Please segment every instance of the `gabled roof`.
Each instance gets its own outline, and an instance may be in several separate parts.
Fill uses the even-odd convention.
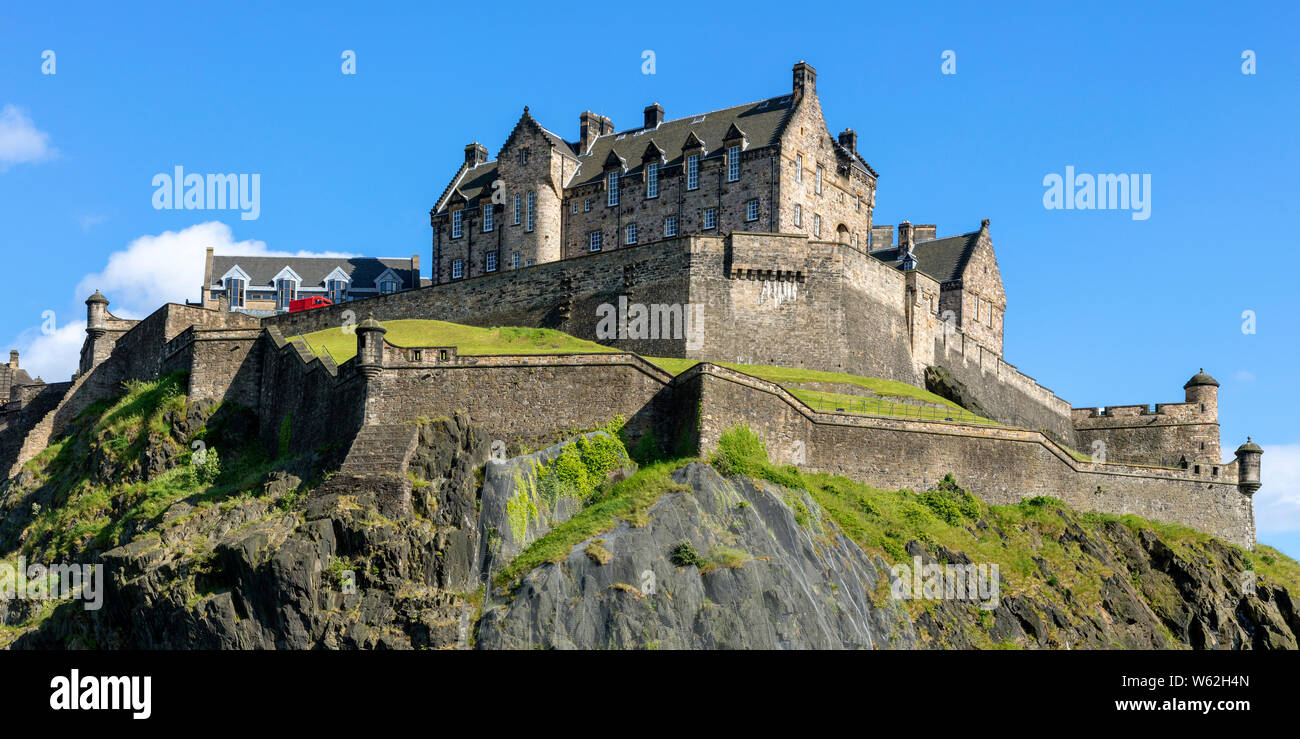
[[[420,285],[419,276],[412,268],[411,259],[360,257],[342,258],[308,257],[238,256],[215,256],[213,275],[221,276],[237,266],[249,276],[249,287],[263,287],[271,285],[275,276],[287,267],[302,277],[301,288],[323,288],[327,277],[338,268],[349,277],[353,288],[373,288],[375,280],[387,269],[392,269],[403,281],[405,289]]]
[[[942,284],[960,279],[979,242],[980,230],[969,233],[914,243],[912,250],[918,262],[917,268]],[[890,247],[869,252],[870,255],[901,270],[903,251],[902,247]]]
[[[581,165],[567,188],[598,181],[602,178],[606,161],[612,151],[633,166],[628,174],[639,172],[646,147],[651,142],[666,155],[668,167],[681,164],[683,147],[691,135],[704,142],[708,157],[724,156],[723,143],[732,127],[744,132],[751,148],[776,145],[794,108],[791,94],[776,97],[664,122],[652,130],[643,127],[600,136],[593,143],[589,152],[577,156]]]

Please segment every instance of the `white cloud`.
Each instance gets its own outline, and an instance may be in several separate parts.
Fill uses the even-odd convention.
[[[1300,532],[1300,443],[1275,445],[1261,445],[1264,450],[1261,460],[1261,487],[1254,497],[1256,525],[1259,537],[1286,532]]]
[[[34,378],[39,377],[47,382],[66,381],[78,368],[81,347],[86,336],[84,319],[55,327],[53,332],[47,334],[36,328],[25,330],[11,345],[20,350],[20,365]]]
[[[212,221],[195,225],[182,230],[142,236],[134,240],[122,250],[112,253],[101,271],[82,277],[74,291],[76,317],[82,323],[61,325],[52,335],[46,335],[37,328],[25,330],[9,345],[20,350],[22,366],[34,376],[39,373],[47,382],[66,380],[77,367],[84,330],[84,300],[97,289],[110,299],[110,312],[121,318],[143,318],[167,302],[182,303],[200,298],[206,247],[212,247],[217,254],[265,256],[313,256],[348,257],[352,254],[340,252],[289,252],[270,250],[262,240],[235,241],[231,228],[222,222]]]
[[[1245,370],[1238,370],[1233,374],[1234,379],[1241,382],[1252,382],[1255,380],[1255,376],[1252,372]]]
[[[19,163],[39,161],[54,155],[58,151],[48,146],[49,135],[37,129],[32,120],[24,115],[17,107],[7,104],[0,111],[0,172],[5,171],[9,166]]]

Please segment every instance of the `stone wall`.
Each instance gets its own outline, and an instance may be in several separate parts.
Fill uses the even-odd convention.
[[[996,420],[1033,430],[1044,431],[1057,441],[1077,448],[1078,444],[1071,418],[1071,408],[1067,402],[1003,360],[1001,356],[965,336],[961,331],[939,331],[935,336],[934,364],[944,368],[956,379],[965,385],[983,408],[990,412]]]
[[[494,357],[451,357],[441,362],[436,350],[425,351],[423,361],[389,365],[366,385],[365,424],[382,425],[452,416],[461,411],[498,440],[531,448],[554,442],[563,432],[601,427],[618,415],[623,415],[629,435],[635,438],[652,429],[671,426],[673,417],[669,385],[673,377],[638,357],[625,354],[607,354]]]
[[[1081,450],[1090,454],[1094,443],[1101,442],[1108,458],[1117,461],[1133,461],[1176,468],[1185,462],[1192,468],[1204,466],[1211,475],[1222,473],[1218,458],[1220,454],[1217,413],[1203,412],[1196,403],[1164,403],[1156,405],[1154,411],[1147,405],[1111,406],[1102,411],[1097,408],[1073,408],[1074,425]]]
[[[700,450],[712,449],[723,431],[745,423],[765,440],[773,461],[843,475],[883,489],[927,489],[951,472],[961,484],[989,503],[1006,504],[1037,495],[1053,495],[1080,509],[1138,516],[1191,526],[1247,548],[1254,546],[1254,521],[1250,497],[1238,491],[1235,460],[1223,466],[1220,476],[1119,464],[1080,463],[1041,433],[1017,429],[813,412],[776,385],[711,365],[698,365],[678,380],[698,391],[702,409]]]

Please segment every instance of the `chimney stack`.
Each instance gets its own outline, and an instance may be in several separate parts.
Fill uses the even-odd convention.
[[[793,91],[797,96],[804,93],[816,95],[815,83],[817,72],[812,66],[801,60],[793,68]]]
[[[908,221],[902,221],[898,226],[898,247],[906,251],[910,251],[913,244],[912,224]]]
[[[644,108],[644,127],[647,129],[653,129],[658,127],[664,120],[664,109],[658,102]]]
[[[19,352],[16,350],[11,350],[10,355],[8,367],[11,369],[15,370],[19,369]]]
[[[838,137],[839,143],[853,153],[857,153],[857,134],[852,128],[846,128]]]
[[[488,160],[488,153],[485,147],[476,142],[465,146],[465,162],[467,166],[471,168],[487,162]]]

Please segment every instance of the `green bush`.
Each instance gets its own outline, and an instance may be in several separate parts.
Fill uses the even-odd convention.
[[[202,462],[194,465],[195,477],[200,484],[209,485],[216,481],[220,475],[221,467],[219,456],[216,448],[204,450]]]
[[[764,443],[746,424],[729,429],[721,434],[716,451],[710,461],[719,472],[726,476],[740,476],[763,477],[768,470],[769,457]]]
[[[675,546],[671,551],[669,559],[675,566],[680,567],[696,566],[698,568],[702,568],[707,564],[704,558],[700,556],[693,546],[688,542],[683,541]]]

